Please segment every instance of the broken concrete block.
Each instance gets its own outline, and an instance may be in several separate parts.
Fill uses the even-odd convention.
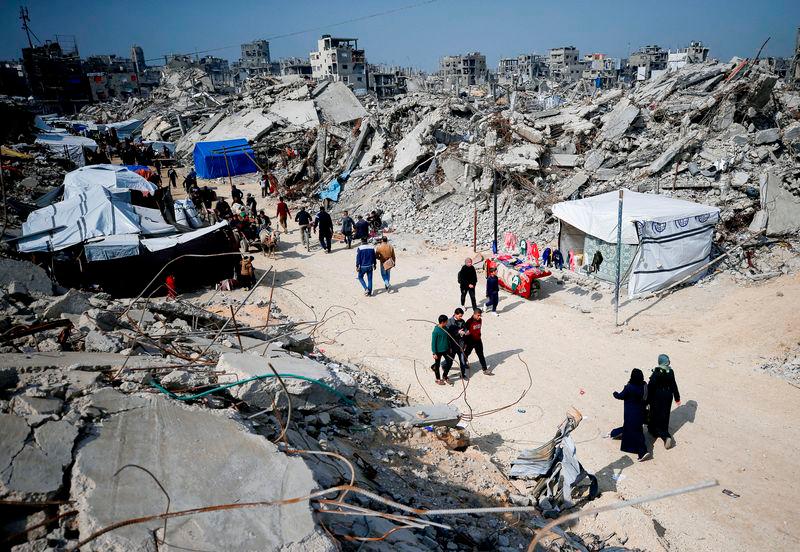
[[[574,167],[578,164],[579,156],[572,154],[551,154],[551,164],[558,167],[565,167],[570,168]]]
[[[509,148],[507,151],[497,155],[495,161],[497,166],[512,172],[520,172],[535,171],[539,169],[539,165],[538,160],[543,151],[544,147],[540,145],[532,144],[521,144]]]
[[[29,291],[47,295],[51,295],[53,292],[52,282],[44,269],[30,262],[4,258],[0,260],[0,286],[6,287],[13,282],[18,282],[24,284]]]
[[[588,171],[593,172],[600,168],[606,157],[605,153],[601,150],[590,150],[585,156],[583,168]]]
[[[525,140],[531,143],[536,144],[544,144],[544,138],[543,134],[539,131],[529,126],[519,123],[518,123],[513,126],[513,131]]]
[[[599,135],[599,139],[613,141],[622,137],[639,114],[639,108],[631,103],[627,98],[623,98],[614,108],[611,112],[604,116],[605,123]]]
[[[120,322],[119,318],[114,313],[96,308],[93,308],[80,315],[77,325],[78,329],[85,329],[90,330],[99,329],[105,331],[111,331],[118,327]]]
[[[169,390],[177,390],[197,387],[209,384],[209,378],[201,374],[180,370],[174,370],[162,377],[160,383],[163,387]]]
[[[21,299],[26,297],[29,293],[27,286],[23,283],[18,281],[12,281],[7,287],[6,291],[9,296],[15,299]]]
[[[65,467],[72,462],[72,454],[73,444],[78,432],[77,428],[65,421],[50,421],[34,429],[34,439],[26,443],[22,449],[13,459],[9,468],[2,473],[2,486],[4,491],[15,496],[31,499],[51,497],[61,489],[63,482],[63,472]],[[18,437],[20,433],[18,422],[14,428]]]
[[[660,156],[647,167],[646,171],[648,175],[655,175],[668,165],[679,152],[697,136],[697,131],[694,131],[679,139],[675,142]]]
[[[11,405],[14,412],[18,415],[26,417],[41,416],[46,416],[60,413],[63,406],[63,401],[59,399],[55,398],[33,397],[25,395],[18,395],[12,399]]]
[[[794,122],[783,130],[782,135],[782,139],[784,143],[789,144],[794,142],[800,140],[800,122]]]
[[[270,108],[270,113],[277,115],[285,119],[290,123],[304,129],[316,128],[319,124],[319,119],[313,101],[303,101],[284,100],[274,103]]]
[[[767,216],[766,232],[767,236],[780,236],[794,234],[800,233],[800,198],[785,189],[779,177],[770,171],[768,177],[764,205],[766,206]]]
[[[97,330],[91,330],[87,335],[85,339],[85,350],[88,352],[115,353],[121,351],[124,347],[122,341],[116,336],[105,334]]]
[[[70,314],[79,315],[89,310],[92,307],[88,300],[88,294],[71,288],[66,294],[54,300],[45,311],[43,316],[46,318],[58,318],[63,314]]]
[[[395,157],[392,169],[392,175],[395,180],[401,180],[427,156],[431,154],[432,146],[428,144],[424,144],[423,141],[441,121],[443,117],[442,111],[438,109],[427,115],[409,132],[400,140],[395,148]]]
[[[373,413],[373,418],[376,423],[381,424],[386,424],[390,422],[394,422],[399,424],[407,422],[416,427],[435,426],[455,427],[461,418],[458,410],[454,405],[440,404],[433,405],[423,404],[417,404],[404,407],[388,408],[378,410]]]
[[[296,332],[287,336],[286,336],[283,344],[283,348],[290,351],[302,354],[307,354],[313,352],[314,344],[313,338],[304,332]]]
[[[23,417],[12,414],[8,414],[0,413],[0,478],[5,479],[7,473],[11,468],[12,461],[23,449],[27,438],[31,429]]]
[[[569,198],[579,190],[583,185],[587,183],[589,179],[589,175],[582,171],[578,171],[564,182],[561,189],[560,194],[563,199]]]
[[[780,137],[780,132],[778,128],[771,128],[769,129],[761,130],[756,132],[754,141],[756,145],[760,145],[773,143],[778,141]]]
[[[271,347],[265,356],[243,353],[224,353],[219,360],[216,368],[232,375],[239,381],[271,373],[267,363],[272,365],[279,374],[290,374],[320,381],[346,395],[351,396],[355,391],[325,365],[304,357],[294,356],[279,348]],[[284,382],[292,398],[294,407],[300,410],[314,409],[321,405],[332,405],[341,404],[341,398],[323,387],[305,379],[285,378]],[[276,377],[265,377],[229,389],[232,395],[256,408],[272,408],[275,397],[283,391],[280,383]]]
[[[118,413],[105,420],[96,433],[80,442],[72,473],[71,496],[79,513],[77,520],[80,537],[84,538],[99,529],[119,520],[165,511],[165,496],[146,472],[129,467],[114,477],[115,473],[126,464],[137,464],[149,470],[168,492],[171,500],[170,509],[174,511],[210,505],[275,500],[304,496],[317,487],[311,472],[302,459],[288,456],[263,437],[246,432],[242,426],[217,411],[191,409],[165,397],[120,396]],[[290,505],[217,511],[171,520],[162,538],[174,549],[215,550],[309,550],[316,552],[334,552],[336,545],[316,526],[309,502],[305,500]],[[120,528],[104,535],[90,545],[92,550],[151,550],[153,541],[152,532],[164,527],[162,520]]]
[[[314,103],[321,112],[324,120],[338,125],[362,118],[367,116],[367,111],[361,104],[358,99],[348,86],[342,82],[332,82],[314,97]]]

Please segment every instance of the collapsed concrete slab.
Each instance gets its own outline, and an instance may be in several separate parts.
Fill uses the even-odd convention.
[[[169,494],[171,511],[238,502],[270,501],[307,495],[316,487],[311,471],[300,458],[291,458],[278,451],[277,447],[262,437],[246,432],[240,424],[216,412],[186,407],[164,397],[127,397],[118,393],[116,413],[104,421],[95,434],[88,436],[79,445],[72,473],[71,496],[78,511],[78,528],[82,539],[115,521],[165,512],[166,498],[148,474],[136,468],[127,468],[115,476],[124,465],[136,464],[152,472]],[[164,521],[125,527],[106,534],[89,544],[85,550],[153,550],[153,530],[172,548],[202,550],[304,550],[326,552],[336,550],[334,543],[316,527],[308,500],[294,504],[211,512],[169,520],[163,535]]]
[[[432,153],[432,145],[426,144],[424,140],[442,120],[444,116],[442,111],[437,109],[427,115],[406,135],[398,143],[395,149],[395,157],[392,172],[393,180],[401,180],[427,156]]]
[[[325,365],[302,356],[294,355],[276,347],[271,347],[265,356],[246,353],[224,353],[219,359],[217,369],[234,376],[239,381],[257,376],[272,373],[267,364],[272,365],[279,374],[291,374],[320,381],[347,396],[352,396],[355,391],[355,382],[343,372],[335,372]],[[340,398],[329,390],[308,380],[285,377],[284,382],[292,396],[293,406],[299,410],[316,408],[322,405],[332,405],[341,404]],[[255,408],[271,408],[283,389],[276,377],[261,378],[232,388],[229,390],[234,396]]]
[[[626,97],[616,104],[613,110],[604,117],[604,125],[598,137],[602,140],[614,141],[622,137],[639,114],[640,110],[637,106],[631,104]]]
[[[324,121],[336,124],[341,124],[365,117],[368,113],[347,85],[342,82],[332,82],[318,93],[314,100],[316,107],[321,111]]]
[[[698,131],[694,131],[679,139],[664,151],[664,153],[655,160],[647,167],[646,171],[648,175],[655,175],[668,165],[678,153],[680,153],[687,144],[696,138]]]
[[[306,101],[285,100],[274,103],[270,108],[270,113],[278,116],[286,120],[290,123],[304,129],[316,128],[319,124],[319,119],[313,101]]]
[[[551,164],[558,167],[562,167],[571,168],[577,166],[579,158],[579,156],[574,154],[559,154],[555,153],[551,155]]]
[[[530,143],[531,144],[521,144],[510,148],[502,154],[498,154],[495,161],[498,167],[513,172],[521,172],[534,171],[539,169],[539,165],[538,160],[543,151],[543,146]]]
[[[0,261],[0,287],[6,287],[13,282],[19,282],[24,284],[28,291],[48,295],[53,294],[53,286],[51,281],[44,269],[32,263],[25,261],[20,261],[3,257]]]
[[[779,177],[770,171],[767,177],[766,186],[762,186],[764,193],[763,202],[767,211],[766,234],[770,236],[797,235],[800,231],[800,198],[784,188]]]
[[[429,405],[427,404],[418,404],[404,407],[388,408],[378,410],[373,413],[373,417],[374,421],[380,424],[385,424],[389,422],[402,423],[409,423],[415,427],[436,426],[455,427],[461,418],[458,410],[454,405],[440,404]]]
[[[278,118],[268,113],[266,114],[260,109],[245,109],[218,120],[214,117],[204,126],[213,125],[209,131],[203,134],[203,128],[199,132],[204,137],[197,139],[204,141],[220,141],[241,138],[256,141],[270,131],[275,125]]]
[[[77,428],[64,420],[47,422],[33,429],[33,439],[27,441],[30,430],[25,422],[12,414],[0,415],[0,425],[4,434],[8,431],[10,435],[1,437],[0,446],[4,452],[0,453],[0,487],[4,496],[12,496],[21,499],[35,500],[50,498],[60,490],[63,484],[63,473],[65,468],[72,460],[73,444],[78,433]],[[16,450],[9,463],[7,459],[10,452]]]
[[[44,313],[44,318],[57,318],[64,314],[68,314],[79,315],[92,308],[88,300],[88,294],[71,288],[66,294],[58,298],[50,304]]]

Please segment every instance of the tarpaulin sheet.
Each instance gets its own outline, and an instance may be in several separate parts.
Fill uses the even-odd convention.
[[[196,173],[199,178],[209,179],[253,173],[258,172],[258,168],[254,162],[254,151],[244,138],[213,142],[196,142],[193,156]]]
[[[85,165],[85,157],[83,153],[83,148],[86,147],[93,151],[97,151],[97,143],[93,140],[85,137],[62,134],[49,133],[45,134],[39,134],[36,139],[35,143],[46,146],[57,157],[67,158],[77,165],[81,167]]]
[[[228,225],[227,221],[222,221],[211,226],[188,232],[172,236],[158,238],[142,239],[141,244],[149,251],[154,252],[173,247],[179,244],[183,244],[215,231]]]
[[[322,192],[320,192],[320,199],[329,199],[333,201],[338,201],[339,196],[342,188],[338,178],[334,178]]]
[[[110,236],[85,244],[84,250],[87,261],[91,262],[108,260],[139,255],[139,237],[133,233],[126,235],[118,235]]]
[[[114,192],[124,190],[136,190],[146,194],[153,194],[158,188],[138,174],[121,165],[100,164],[82,167],[67,174],[64,179],[64,199],[69,199],[77,195],[99,186]]]

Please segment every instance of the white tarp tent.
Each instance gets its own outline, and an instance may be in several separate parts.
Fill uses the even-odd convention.
[[[719,219],[719,208],[676,199],[662,195],[641,193],[625,190],[624,195],[622,223],[622,244],[637,247],[631,264],[628,282],[628,293],[630,297],[661,289],[686,277],[709,260],[714,228]],[[576,236],[584,235],[609,244],[617,244],[618,192],[609,192],[598,196],[555,204],[552,209],[554,215],[562,222],[561,239],[568,231],[570,243],[578,243]],[[587,256],[583,260],[589,264],[592,260]]]
[[[83,150],[84,146],[96,152],[98,145],[94,140],[84,137],[58,133],[44,133],[37,136],[35,143],[46,146],[57,157],[62,157],[70,160],[80,167],[84,166],[86,162]]]
[[[134,234],[157,235],[176,232],[175,227],[166,223],[158,210],[131,205],[128,192],[112,192],[100,186],[95,186],[73,197],[32,212],[22,227],[23,237],[17,242],[20,252],[58,251],[94,238],[119,235]]]
[[[64,180],[64,199],[70,199],[98,186],[105,188],[113,192],[123,190],[136,190],[148,194],[154,193],[158,188],[138,174],[121,165],[101,164],[82,167],[67,174]]]

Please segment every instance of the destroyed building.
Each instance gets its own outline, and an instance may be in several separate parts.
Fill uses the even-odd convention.
[[[657,45],[647,45],[638,50],[630,55],[628,59],[628,63],[630,67],[635,68],[637,80],[646,80],[652,77],[655,70],[657,76],[662,71],[667,69],[668,52]]]
[[[583,71],[583,65],[579,60],[579,50],[573,46],[565,46],[550,49],[548,55],[548,65],[551,78],[557,81],[575,81],[580,79]]]
[[[501,58],[498,63],[497,75],[500,83],[511,82],[525,83],[533,81],[535,79],[541,79],[549,76],[549,70],[545,56],[533,53],[531,54],[522,54],[516,57],[506,58]]]
[[[481,84],[487,82],[487,73],[486,56],[478,52],[471,52],[461,55],[452,55],[441,57],[439,64],[439,74],[443,78],[444,86],[449,90],[461,90],[462,88]]]
[[[272,62],[270,56],[269,41],[261,39],[248,43],[241,44],[241,56],[239,62],[239,67],[243,68],[249,76],[272,73]]]
[[[330,80],[336,82],[342,82],[354,89],[364,89],[367,85],[366,69],[367,65],[365,51],[358,48],[358,38],[350,38],[333,37],[329,35],[323,35],[318,41],[318,47],[316,51],[309,53],[313,79],[321,80]]]

